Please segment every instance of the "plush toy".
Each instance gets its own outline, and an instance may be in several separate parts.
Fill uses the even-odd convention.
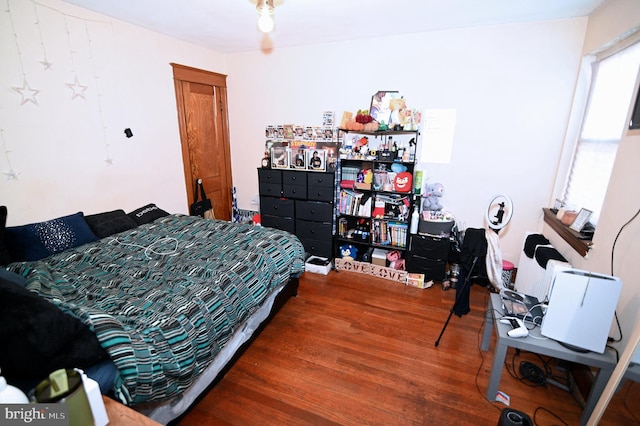
[[[439,203],[439,197],[443,197],[444,190],[443,185],[439,183],[433,184],[426,184],[426,194],[425,198],[423,202],[423,210],[436,211],[442,210],[443,206]]]
[[[362,169],[360,170],[359,170],[356,178],[356,182],[371,185],[371,184],[373,180],[373,172],[369,169]]]
[[[362,137],[356,141],[356,144],[354,148],[354,152],[359,153],[366,155],[366,154],[368,150],[368,138],[366,137]]]
[[[348,260],[355,260],[356,258],[358,249],[352,245],[351,244],[347,244],[340,247],[340,251],[341,255],[342,258]]]
[[[364,124],[364,126],[363,130],[369,132],[374,132],[378,130],[379,128],[379,124],[377,121],[374,121]]]
[[[363,172],[364,177],[363,182],[366,184],[371,184],[373,181],[373,173],[371,169],[365,169]]]
[[[412,188],[412,173],[406,172],[401,172],[396,174],[394,181],[394,187],[395,191],[400,192],[411,192]]]
[[[389,267],[398,270],[405,270],[405,260],[401,258],[401,253],[397,250],[393,250],[387,253],[387,259],[389,262]]]
[[[396,173],[406,172],[408,169],[406,166],[400,163],[398,163],[394,162],[391,166],[391,170]]]

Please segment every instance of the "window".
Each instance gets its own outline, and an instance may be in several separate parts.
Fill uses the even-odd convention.
[[[628,125],[626,122],[633,95],[640,65],[640,43],[636,43],[620,51],[603,59],[598,58],[593,64],[592,83],[587,103],[587,107],[565,188],[563,200],[566,205],[577,210],[585,208],[593,212],[590,222],[596,224],[602,207],[620,139]]]

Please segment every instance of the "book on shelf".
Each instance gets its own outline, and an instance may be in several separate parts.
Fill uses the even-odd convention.
[[[406,247],[408,228],[407,223],[389,221],[381,219],[374,219],[372,223],[371,239],[373,244],[384,245],[389,245],[395,247],[402,248]]]
[[[408,224],[399,222],[389,222],[388,225],[390,238],[392,246],[404,248],[406,247],[407,238],[408,230]]]
[[[339,210],[340,214],[352,215],[357,216],[366,217],[370,217],[371,200],[371,196],[361,192],[343,189],[340,193],[339,206]]]
[[[410,212],[409,213],[410,200],[409,196],[396,194],[376,194],[375,203],[376,208],[373,213],[374,217],[392,219],[404,221],[408,219]]]

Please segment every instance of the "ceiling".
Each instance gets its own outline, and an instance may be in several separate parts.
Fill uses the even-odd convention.
[[[276,0],[275,31],[266,37],[257,29],[256,0],[63,0],[70,3],[161,33],[224,53],[230,53],[259,50],[268,45],[274,48],[326,43],[386,36],[477,26],[561,19],[587,16],[606,0]]]

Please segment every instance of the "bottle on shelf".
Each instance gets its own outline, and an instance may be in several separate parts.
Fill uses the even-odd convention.
[[[411,218],[410,234],[416,234],[418,230],[419,218],[420,216],[418,210],[418,206],[416,205],[415,204],[414,209]]]

